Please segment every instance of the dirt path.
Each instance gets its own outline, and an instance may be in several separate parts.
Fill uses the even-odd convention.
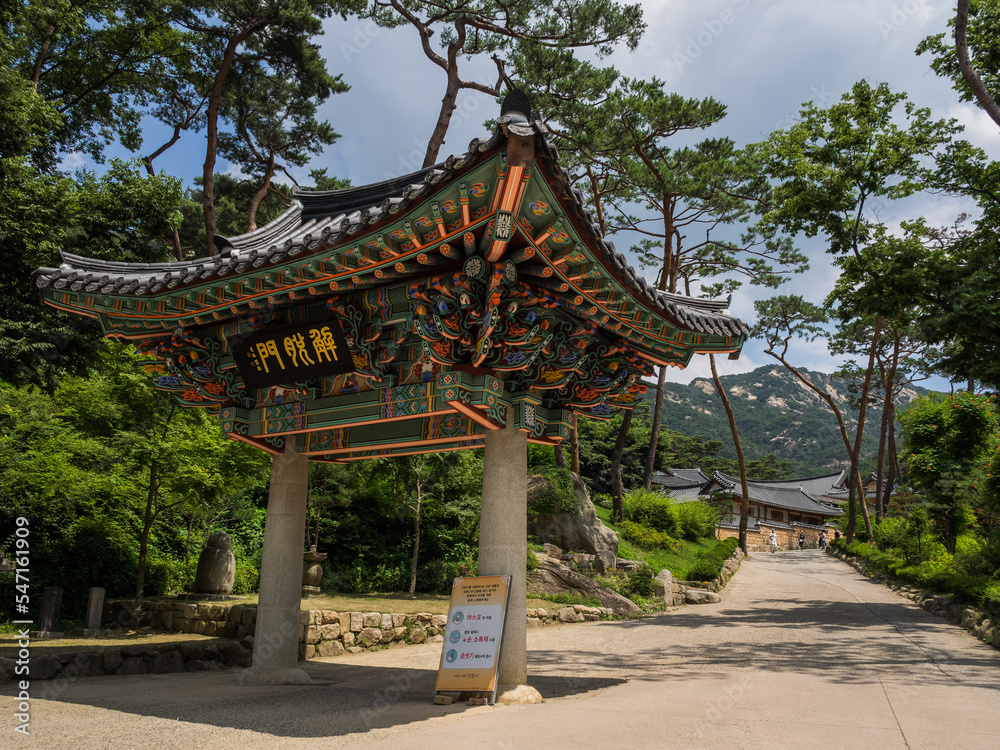
[[[836,743],[855,748],[996,750],[1000,728],[1000,653],[818,551],[757,555],[745,561],[718,604],[690,607],[642,620],[561,626],[529,631],[529,680],[547,698],[543,705],[518,707],[433,706],[430,701],[440,646],[417,646],[311,663],[306,667],[318,684],[300,687],[237,687],[231,672],[82,679],[32,685],[31,737],[16,735],[10,709],[0,718],[0,747],[86,748],[403,748],[411,750],[470,747],[505,749],[564,746],[587,748],[801,748]]]

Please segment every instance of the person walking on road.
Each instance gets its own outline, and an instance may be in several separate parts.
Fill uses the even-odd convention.
[[[804,550],[805,537],[804,532],[800,531],[798,539],[798,546],[800,550]]]
[[[777,540],[776,535],[773,529],[770,531],[769,540],[770,550],[773,554],[777,549]]]
[[[826,531],[822,530],[819,535],[819,546],[821,550],[826,550]]]

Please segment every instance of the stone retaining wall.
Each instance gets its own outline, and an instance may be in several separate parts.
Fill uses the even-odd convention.
[[[440,642],[446,623],[446,615],[423,613],[338,612],[329,610],[300,610],[299,659],[326,657],[404,643]],[[169,601],[147,601],[137,619],[130,616],[125,603],[113,602],[106,607],[106,617],[113,621],[122,621],[123,616],[132,619],[135,624],[169,631],[247,640],[252,648],[257,612],[255,605]],[[609,609],[576,605],[552,610],[540,609],[529,610],[528,623],[531,627],[558,622],[573,622],[610,617],[614,613]]]
[[[819,549],[819,534],[821,530],[814,526],[802,526],[791,528],[780,526],[770,527],[763,521],[759,527],[747,527],[747,549],[751,552],[770,552],[769,534],[772,528],[774,529],[779,550],[789,550],[798,549],[798,536],[800,531],[805,534],[805,549]],[[716,530],[716,537],[721,540],[726,538],[739,536],[739,529],[727,526],[719,526]],[[827,526],[827,542],[831,541],[834,537],[834,526]]]
[[[893,590],[918,604],[923,610],[939,615],[964,628],[977,638],[991,645],[1000,650],[1000,611],[981,610],[958,601],[954,595],[942,594],[898,583],[880,571],[870,570],[864,559],[848,555],[842,551],[828,548],[828,553],[844,561],[869,578],[886,585]]]
[[[79,676],[120,675],[243,668],[251,666],[256,616],[255,605],[161,601],[145,603],[143,610],[136,619],[123,602],[111,602],[105,609],[106,620],[130,627],[148,626],[171,631],[237,639],[223,643],[194,643],[115,647],[94,647],[84,652],[68,652],[32,657],[29,677],[34,680],[73,679]],[[324,610],[300,610],[299,659],[325,657],[424,642],[442,642],[446,615],[423,613],[416,614],[343,612]],[[554,609],[532,608],[527,610],[527,626],[534,628],[555,624],[594,621],[613,617],[613,610],[573,604]],[[15,661],[0,657],[0,682],[13,680]]]

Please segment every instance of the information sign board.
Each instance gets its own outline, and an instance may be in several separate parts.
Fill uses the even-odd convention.
[[[355,368],[351,354],[337,320],[332,318],[322,321],[263,329],[241,338],[235,338],[229,343],[235,362],[245,384],[251,388],[261,388],[304,381],[325,376],[353,372]]]
[[[436,686],[437,692],[491,692],[490,703],[494,701],[497,685],[497,672],[502,642],[502,637],[510,586],[510,575],[493,576],[461,577],[454,579]]]

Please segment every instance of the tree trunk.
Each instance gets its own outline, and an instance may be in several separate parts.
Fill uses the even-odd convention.
[[[889,406],[889,426],[887,438],[887,447],[889,468],[887,482],[882,496],[881,503],[884,515],[887,512],[888,504],[890,500],[894,486],[895,481],[901,477],[898,465],[898,459],[896,455],[895,432],[895,404],[893,399]]]
[[[443,144],[449,127],[451,118],[455,110],[460,81],[457,72],[457,68],[453,63],[448,71],[448,80],[446,90],[435,126],[427,146],[422,167],[427,168],[437,163],[438,155]],[[449,54],[450,59],[455,56]]]
[[[651,482],[658,446],[658,441],[661,425],[664,394],[664,389],[666,366],[660,366],[659,370],[652,422],[650,444],[647,454],[643,481],[643,485],[646,490],[651,489]]]
[[[872,539],[872,528],[869,509],[865,490],[859,467],[861,445],[864,433],[867,408],[876,353],[882,330],[883,317],[877,316],[875,330],[873,335],[865,377],[861,393],[858,418],[858,423],[854,446],[851,456],[851,469],[857,481],[863,518],[868,538]]]
[[[557,467],[563,469],[567,469],[567,463],[563,444],[560,442],[553,445],[555,462]]]
[[[151,528],[155,519],[154,507],[157,491],[157,462],[155,457],[150,466],[150,473],[146,505],[143,520],[143,526],[141,534],[136,579],[136,591],[135,602],[137,606],[142,602],[144,588],[144,578],[148,548],[148,542]]]
[[[775,353],[771,348],[764,351],[784,365],[800,382],[811,390],[826,403],[836,417],[842,440],[848,456],[852,455],[853,449],[842,414],[830,394],[817,386],[800,372],[782,356]],[[849,511],[847,543],[853,542],[854,528],[853,524],[856,520],[856,508],[854,504],[856,498],[853,492],[849,488]],[[849,487],[853,485],[853,477],[849,475]]]
[[[417,506],[414,521],[414,528],[415,534],[412,552],[411,566],[409,588],[409,592],[412,596],[415,592],[415,588],[417,579],[417,572],[419,552],[420,536],[420,508],[419,489],[418,491]]]
[[[717,372],[714,354],[709,354],[710,365],[714,383],[726,412],[737,455],[740,473],[742,497],[739,531],[739,545],[743,552],[747,554],[747,534],[749,515],[749,494],[747,474],[745,459],[734,414]]]
[[[580,475],[580,464],[579,441],[577,425],[575,423],[570,432],[570,471],[576,475]]]
[[[627,410],[624,415],[612,454],[611,477],[613,504],[613,517],[619,521],[623,519],[623,496],[624,492],[621,471],[621,466],[625,445],[633,414],[633,410]]]
[[[887,438],[887,427],[889,408],[884,401],[882,411],[876,473],[876,523],[881,524],[883,517],[883,510],[881,502],[883,479],[885,449],[885,445]],[[891,399],[891,393],[887,393],[886,397]]]
[[[1000,126],[1000,107],[978,75],[972,66],[969,56],[967,37],[967,31],[969,8],[969,0],[958,0],[955,28],[955,36],[956,50],[960,71],[980,105],[988,115],[996,124]]]
[[[209,98],[206,116],[206,133],[207,137],[206,156],[203,166],[203,205],[208,256],[215,254],[214,238],[216,233],[216,220],[214,206],[214,171],[217,157],[218,119],[224,84],[236,55],[237,48],[253,33],[248,28],[229,39],[219,69],[214,78]]]
[[[274,155],[272,152],[269,156],[261,187],[253,197],[250,203],[248,214],[248,232],[254,231],[257,227],[256,216],[261,203],[268,193],[275,170],[275,160]]]

